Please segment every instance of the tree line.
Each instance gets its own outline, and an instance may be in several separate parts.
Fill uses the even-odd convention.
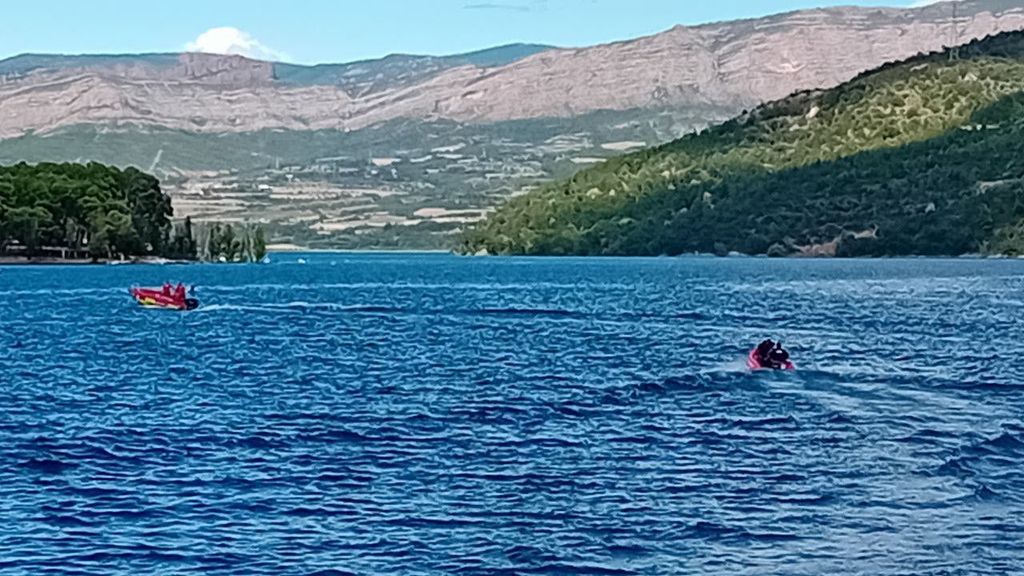
[[[0,166],[0,255],[17,255],[31,257],[56,250],[70,258],[89,257],[95,260],[108,260],[150,256],[189,260],[259,261],[266,254],[266,244],[261,227],[246,225],[237,226],[216,224],[194,227],[190,219],[174,225],[171,198],[162,191],[158,179],[135,168],[122,169],[97,163],[44,163],[32,165],[21,163],[11,166]]]

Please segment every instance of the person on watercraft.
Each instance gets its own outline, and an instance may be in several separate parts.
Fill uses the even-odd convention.
[[[782,346],[781,342],[777,343],[769,339],[760,343],[750,354],[748,358],[747,365],[752,369],[789,370],[793,370],[793,365],[790,361],[790,355]]]
[[[169,282],[165,282],[162,287],[162,292],[164,296],[171,297],[172,293],[171,292],[171,285]]]
[[[184,303],[186,298],[186,291],[185,286],[180,282],[175,289],[174,293],[174,297],[175,301],[179,302]]]
[[[776,370],[786,369],[789,365],[790,356],[788,352],[782,347],[781,343],[776,343],[773,349],[769,352],[766,365]]]
[[[755,352],[756,359],[757,359],[761,366],[770,366],[770,356],[773,350],[776,346],[776,343],[769,338],[758,345]]]

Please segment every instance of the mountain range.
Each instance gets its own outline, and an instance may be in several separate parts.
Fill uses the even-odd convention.
[[[89,159],[153,170],[177,199],[178,214],[213,220],[260,220],[271,225],[277,240],[324,246],[439,247],[449,243],[453,234],[511,196],[633,148],[661,144],[797,91],[834,87],[873,67],[1024,26],[1024,7],[1016,0],[970,0],[915,8],[839,8],[802,11],[755,19],[673,28],[660,34],[597,46],[570,48],[515,44],[468,54],[443,57],[400,55],[356,63],[303,66],[208,54],[93,55],[23,55],[0,61],[0,162]]]

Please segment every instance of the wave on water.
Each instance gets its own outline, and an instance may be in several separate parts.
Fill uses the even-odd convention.
[[[678,313],[664,314],[621,312],[610,312],[606,313],[557,308],[506,307],[456,308],[417,308],[367,304],[349,305],[332,302],[296,301],[286,303],[264,302],[252,302],[244,304],[228,303],[203,304],[197,311],[216,312],[230,311],[271,312],[285,312],[297,310],[318,310],[352,314],[412,314],[426,316],[466,316],[519,318],[584,319],[633,322],[658,319],[673,320],[702,318],[701,314]]]
[[[101,295],[110,295],[115,293],[128,295],[128,287],[122,288],[59,288],[31,289],[0,290],[0,298],[13,297],[38,296],[62,296]]]
[[[329,302],[296,301],[285,303],[213,304],[202,306],[196,311],[214,312],[233,311],[269,311],[274,312],[304,310],[320,310],[351,314],[414,314],[438,316],[451,315],[486,316],[573,318],[587,316],[583,313],[567,310],[555,309],[517,308],[443,309],[419,309],[373,305],[346,305]]]
[[[234,311],[257,312],[290,312],[308,310],[325,310],[355,314],[397,314],[407,312],[405,309],[385,306],[363,305],[344,305],[327,302],[313,302],[298,301],[286,303],[276,303],[270,302],[246,304],[216,304],[204,305],[193,312],[215,312]]]
[[[393,282],[347,282],[301,283],[290,284],[284,283],[215,284],[197,285],[195,289],[203,292],[220,293],[262,291],[286,291],[291,292],[304,291],[379,289],[400,290],[404,289],[429,291],[438,290],[493,291],[533,291],[541,289],[560,290],[585,289],[618,290],[628,290],[636,287],[626,284],[603,284],[540,282],[535,284],[519,283],[439,282],[435,283],[397,281]]]
[[[79,466],[73,462],[48,458],[33,458],[19,464],[21,467],[38,473],[52,475],[58,475]]]
[[[542,316],[568,318],[585,316],[586,314],[570,310],[556,309],[526,308],[484,308],[480,309],[472,309],[460,311],[469,315],[498,316],[519,316],[540,317]]]
[[[669,377],[663,380],[647,380],[635,383],[625,384],[605,389],[602,402],[623,405],[633,404],[645,397],[669,396],[680,395],[680,398],[695,394],[717,393],[738,390],[760,382],[748,368],[741,371],[705,371]]]
[[[946,460],[937,470],[938,475],[952,476],[958,478],[972,486],[976,497],[985,500],[998,500],[1024,502],[1024,468],[1020,465],[1024,458],[1024,427],[1017,425],[1004,426],[999,434],[984,438],[960,448],[956,455]]]
[[[747,364],[746,356],[742,356],[730,361],[724,362],[720,364],[709,366],[701,370],[702,374],[710,375],[717,373],[728,373],[732,374],[745,373],[750,373],[751,371]]]
[[[963,447],[958,452],[958,456],[946,461],[943,470],[956,473],[974,473],[986,466],[994,464],[1005,465],[1010,464],[1014,466],[1024,459],[1024,429],[1016,426],[1004,427],[1000,434],[983,439]],[[1024,470],[1022,470],[1022,480],[1024,480]]]

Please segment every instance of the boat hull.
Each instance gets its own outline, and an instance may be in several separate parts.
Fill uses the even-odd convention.
[[[199,301],[194,298],[177,298],[172,295],[165,294],[162,290],[139,288],[132,288],[129,292],[139,305],[145,308],[184,311],[197,309],[199,305]]]

